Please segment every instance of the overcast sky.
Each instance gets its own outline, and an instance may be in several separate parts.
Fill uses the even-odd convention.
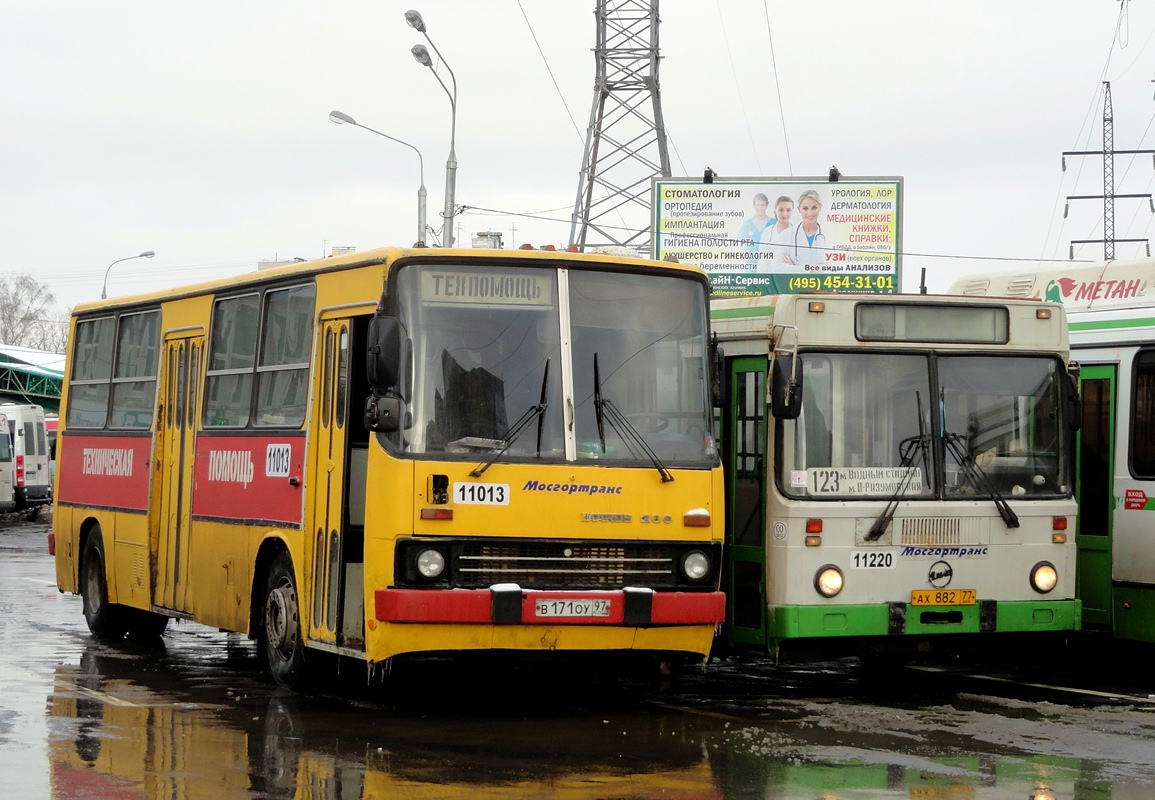
[[[54,290],[62,307],[99,297],[105,270],[116,259],[153,249],[157,257],[118,263],[108,279],[111,296],[248,271],[260,260],[321,257],[334,246],[411,245],[416,235],[418,163],[413,151],[359,129],[329,122],[333,108],[416,146],[423,153],[430,223],[439,225],[450,124],[450,102],[432,74],[413,60],[408,48],[425,40],[402,19],[410,6],[422,11],[430,36],[457,75],[457,202],[506,214],[468,212],[459,231],[502,230],[507,245],[567,243],[593,90],[594,0],[355,0],[330,3],[260,0],[0,2],[0,273],[30,272]],[[790,2],[766,0],[666,0],[661,5],[661,90],[674,176],[700,176],[707,165],[725,177],[825,175],[833,164],[845,175],[904,177],[904,289],[915,291],[922,266],[934,292],[968,271],[1030,268],[1032,259],[1067,259],[1069,239],[1101,239],[1101,201],[1075,201],[1063,220],[1063,197],[1104,191],[1101,158],[1073,159],[1062,173],[1061,151],[1102,149],[1102,80],[1112,81],[1115,149],[1155,148],[1154,4],[1130,3],[1121,17],[1119,0]],[[1150,193],[1155,173],[1151,156],[1118,157],[1115,166],[1116,193]],[[1116,237],[1149,236],[1153,216],[1145,201],[1120,199],[1116,206]],[[1102,245],[1086,245],[1076,256],[1100,260]],[[1140,252],[1120,244],[1120,258]]]

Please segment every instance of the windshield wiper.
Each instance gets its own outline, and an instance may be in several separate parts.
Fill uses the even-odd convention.
[[[547,407],[547,389],[550,360],[547,356],[544,368],[542,384],[536,414],[538,422],[537,436],[535,453],[540,457],[541,451],[544,426],[544,413]],[[531,412],[535,411],[531,408]]]
[[[536,453],[540,456],[542,439],[544,416],[547,406],[546,399],[550,359],[546,358],[540,395],[539,403],[530,407],[514,424],[507,432],[487,461],[479,465],[468,474],[472,477],[479,477],[504,454],[525,429],[535,418],[539,421],[538,428]]]
[[[1019,518],[991,481],[988,475],[966,449],[963,437],[956,433],[944,432],[944,441],[946,448],[962,469],[964,475],[978,493],[985,493],[990,496],[1007,528],[1016,528],[1020,526]]]
[[[916,392],[916,399],[919,428],[918,436],[906,438],[899,443],[900,468],[907,469],[895,491],[865,537],[864,541],[875,541],[881,537],[891,522],[901,499],[905,494],[917,472],[910,468],[917,453],[921,452],[924,472],[929,475],[927,458],[930,442],[926,431],[920,394]]]
[[[597,352],[594,357],[593,377],[594,381],[594,407],[596,423],[602,453],[604,454],[606,450],[606,446],[604,430],[604,418],[602,405],[601,386]]]
[[[987,474],[971,455],[962,436],[946,431],[945,420],[945,402],[940,389],[940,414],[945,448],[962,469],[964,476],[977,492],[989,494],[1007,528],[1016,528],[1020,526],[1019,518],[996,488]]]
[[[663,483],[674,481],[674,477],[664,465],[642,435],[626,418],[622,413],[609,399],[602,396],[598,358],[598,354],[594,353],[594,406],[600,445],[604,454],[606,450],[603,421],[609,421],[611,426],[620,436],[634,457],[639,457],[632,444],[636,445],[648,458],[659,473]]]

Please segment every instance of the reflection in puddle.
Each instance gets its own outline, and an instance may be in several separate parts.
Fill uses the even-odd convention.
[[[220,680],[185,674],[164,654],[133,657],[95,645],[86,652],[80,666],[59,666],[48,704],[53,799],[289,798],[335,800],[382,800],[386,798],[501,800],[520,798],[622,798],[828,800],[902,798],[1047,800],[1124,797],[1100,778],[1097,765],[1079,759],[1003,753],[978,754],[880,731],[831,733],[807,718],[757,722],[643,702],[578,706],[568,697],[535,696],[532,705],[513,698],[504,704],[492,697],[485,714],[477,714],[457,695],[426,702],[429,683],[419,684],[404,702],[284,694],[242,672]]]

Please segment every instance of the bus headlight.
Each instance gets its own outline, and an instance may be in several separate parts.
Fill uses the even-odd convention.
[[[433,579],[438,577],[443,573],[445,566],[445,559],[443,554],[439,551],[435,549],[424,549],[418,553],[416,560],[416,566],[419,573],[426,579]]]
[[[1044,594],[1053,590],[1057,583],[1058,578],[1056,568],[1049,562],[1043,561],[1035,565],[1032,569],[1030,575],[1030,582],[1033,589],[1038,592]]]
[[[688,581],[696,582],[701,580],[710,574],[711,568],[711,563],[709,558],[705,553],[696,550],[688,553],[683,557],[681,564],[681,571]]]
[[[828,598],[836,596],[842,590],[844,580],[842,572],[835,565],[827,565],[820,568],[816,574],[814,581],[814,586],[817,592],[823,596]]]

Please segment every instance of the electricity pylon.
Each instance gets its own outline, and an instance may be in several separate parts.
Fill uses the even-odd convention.
[[[622,245],[649,255],[651,214],[651,178],[671,176],[658,77],[659,67],[658,0],[597,0],[597,44],[595,49],[596,71],[593,99],[569,241],[583,251],[600,245]]]
[[[1104,260],[1110,261],[1115,259],[1115,245],[1119,242],[1130,243],[1147,242],[1147,255],[1150,256],[1150,246],[1146,238],[1127,238],[1119,239],[1115,237],[1115,221],[1114,202],[1116,198],[1147,198],[1154,214],[1155,204],[1150,193],[1136,194],[1115,194],[1114,157],[1117,154],[1155,154],[1154,150],[1115,150],[1113,144],[1113,108],[1109,82],[1104,82],[1103,133],[1103,149],[1099,151],[1066,151],[1062,153],[1062,165],[1065,172],[1067,156],[1103,155],[1103,195],[1090,195],[1068,196],[1064,214],[1064,218],[1067,214],[1070,200],[1095,199],[1103,199],[1103,239],[1071,240],[1070,258],[1074,259],[1074,245],[1079,244],[1104,243]]]

